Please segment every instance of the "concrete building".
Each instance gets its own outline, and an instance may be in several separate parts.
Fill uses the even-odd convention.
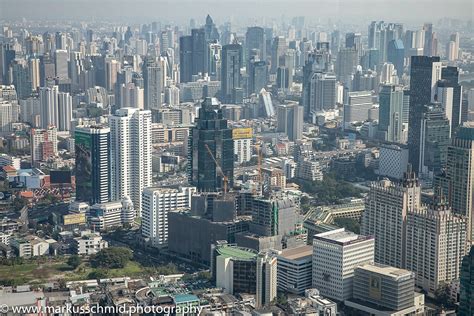
[[[304,294],[305,294],[304,298],[298,297],[288,300],[289,310],[292,315],[314,315],[337,316],[337,304],[334,302],[320,295],[319,291],[316,289],[307,289]]]
[[[378,174],[393,179],[401,180],[408,166],[408,148],[404,146],[400,145],[392,144],[383,144],[380,146],[379,157],[379,167]]]
[[[57,127],[53,126],[50,126],[46,129],[31,129],[31,155],[32,163],[39,161],[45,161],[52,158],[57,156],[58,152]]]
[[[318,289],[323,296],[338,301],[343,301],[352,297],[353,289],[354,269],[360,265],[374,262],[374,250],[375,242],[374,237],[357,235],[342,228],[315,235],[313,241],[313,271],[312,275],[313,283],[313,287]]]
[[[17,122],[19,118],[19,106],[16,104],[9,101],[4,100],[0,99],[0,132],[11,132],[12,130],[12,123]]]
[[[293,248],[283,250],[278,256],[278,267],[277,280],[278,290],[287,293],[291,293],[299,295],[303,295],[307,289],[310,289],[312,284],[312,252],[313,250],[311,245],[304,246]]]
[[[102,239],[101,233],[93,233],[89,231],[82,231],[80,237],[74,238],[73,247],[75,253],[79,255],[90,255],[95,254],[101,250],[108,247],[108,242]]]
[[[277,131],[285,133],[288,137],[290,141],[296,141],[302,139],[303,125],[303,120],[304,108],[295,103],[296,104],[286,104],[277,106]]]
[[[143,203],[142,208],[142,235],[151,246],[159,248],[163,248],[168,246],[168,212],[175,211],[182,209],[190,209],[191,205],[191,197],[196,191],[196,187],[181,187],[176,189],[170,188],[154,188],[152,187],[143,189],[142,199]]]
[[[90,226],[97,230],[107,230],[109,229],[133,224],[136,216],[136,212],[133,206],[133,204],[129,197],[124,197],[121,201],[117,201],[95,204],[91,206],[87,214],[87,220]]]
[[[415,273],[405,270],[383,265],[375,264],[365,264],[355,268],[353,297],[345,301],[345,305],[355,310],[376,315],[423,315],[424,309],[424,295],[419,293],[414,293],[415,281]]]
[[[413,172],[407,172],[401,183],[395,183],[388,180],[384,180],[372,183],[366,201],[365,211],[362,216],[361,230],[361,234],[375,236],[375,261],[379,263],[401,268],[405,268],[406,252],[406,233],[405,229],[407,214],[417,209],[421,206],[421,188]]]
[[[302,160],[297,163],[296,172],[296,177],[304,180],[315,181],[322,181],[323,179],[323,173],[322,173],[320,164],[318,161]]]
[[[257,255],[256,266],[256,307],[260,307],[268,305],[277,297],[277,257],[273,254],[269,252],[262,252]]]

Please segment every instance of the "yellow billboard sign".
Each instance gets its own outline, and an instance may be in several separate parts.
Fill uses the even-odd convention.
[[[72,214],[64,215],[63,217],[63,221],[64,225],[70,225],[85,224],[86,222],[86,218],[85,213],[80,213],[78,214]]]
[[[234,140],[237,139],[245,139],[252,138],[252,133],[253,135],[252,128],[234,128],[232,131],[232,137]]]

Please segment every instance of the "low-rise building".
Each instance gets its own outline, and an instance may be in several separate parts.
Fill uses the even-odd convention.
[[[136,216],[136,212],[134,208],[133,203],[129,197],[125,197],[120,201],[115,201],[95,204],[91,206],[88,212],[87,216],[88,222],[90,226],[97,230],[106,230],[114,227],[118,227],[126,225],[131,225],[134,221]]]
[[[108,248],[108,242],[102,239],[101,233],[95,233],[88,231],[82,231],[80,237],[74,238],[73,245],[74,252],[79,255],[91,255],[96,253],[105,248]]]

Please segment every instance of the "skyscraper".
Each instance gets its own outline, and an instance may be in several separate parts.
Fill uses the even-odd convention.
[[[151,112],[148,110],[142,110],[135,108],[120,108],[114,115],[110,116],[109,121],[111,136],[111,157],[110,161],[111,169],[111,196],[112,200],[119,200],[126,196],[130,197],[136,209],[141,210],[142,189],[152,185],[152,154],[151,131]]]
[[[468,316],[474,314],[474,246],[472,246],[469,253],[463,258],[461,270],[460,281],[460,289],[459,312],[458,310],[460,316]]]
[[[405,230],[407,214],[421,206],[421,188],[413,172],[409,170],[405,174],[404,178],[401,183],[394,183],[388,180],[384,180],[372,183],[366,201],[365,210],[362,217],[361,224],[361,234],[375,236],[375,262],[401,268],[405,268],[406,252],[406,234]]]
[[[59,91],[58,90],[58,86],[53,86],[51,87],[44,87],[40,88],[40,95],[39,93],[41,112],[41,126],[45,129],[51,125],[58,127],[59,119],[58,96]]]
[[[144,100],[145,109],[150,110],[156,110],[161,108],[163,102],[162,98],[163,88],[165,84],[163,81],[163,74],[164,70],[161,63],[151,60],[145,62],[143,68],[144,90]]]
[[[107,203],[110,199],[110,131],[109,127],[93,126],[91,127],[76,127],[74,131],[76,163],[75,164],[76,188],[76,201],[88,202],[91,205],[98,203]]]
[[[259,93],[262,89],[266,87],[268,75],[268,67],[266,61],[249,61],[249,94],[255,93]]]
[[[270,72],[274,74],[277,70],[280,65],[281,67],[280,59],[281,61],[280,57],[284,56],[288,48],[287,42],[285,37],[281,36],[278,36],[273,39],[272,47],[271,62],[271,70]]]
[[[410,86],[409,130],[408,133],[409,155],[409,161],[412,165],[415,172],[420,172],[420,144],[421,122],[423,114],[426,109],[425,106],[434,101],[434,95],[436,91],[435,87],[437,82],[441,77],[441,65],[439,57],[416,56],[412,56],[411,61]]]
[[[258,50],[258,54],[260,61],[266,61],[266,46],[265,33],[262,27],[255,26],[247,28],[245,43],[246,49],[246,63],[248,63],[251,55],[251,51],[254,49]]]
[[[227,127],[227,120],[222,117],[222,110],[217,99],[208,97],[202,103],[195,126],[190,131],[188,155],[188,178],[190,183],[197,187],[198,191],[217,191],[224,188],[224,174],[227,179],[228,187],[231,187],[233,182],[234,156],[234,146],[232,136],[232,130]]]
[[[58,48],[55,52],[55,61],[56,77],[59,79],[67,79],[69,78],[68,73],[68,54],[67,50],[59,49]]]
[[[394,65],[397,72],[398,77],[402,77],[404,73],[404,65],[405,51],[403,43],[404,42],[400,39],[395,39],[397,40],[393,40],[388,43],[387,56],[387,61],[391,62]]]
[[[407,127],[404,123],[403,100],[404,93],[403,90],[403,86],[391,85],[382,85],[379,95],[379,131],[383,134],[382,139],[391,142],[403,143],[407,140],[405,135],[403,134],[407,132]]]
[[[241,45],[237,44],[224,45],[222,51],[221,78],[221,93],[222,101],[230,103],[234,101],[233,99],[234,89],[241,87],[241,76],[240,69],[242,66],[242,49]]]
[[[307,113],[314,112],[330,110],[334,109],[336,105],[336,79],[335,75],[316,72],[315,71],[309,80],[308,92]]]
[[[183,83],[192,81],[192,77],[193,73],[192,65],[193,61],[192,56],[193,51],[192,46],[192,36],[181,36],[180,39],[180,82],[184,82]]]
[[[257,255],[256,266],[256,306],[261,307],[271,303],[275,299],[277,295],[277,257],[266,252],[262,252]]]
[[[288,137],[290,141],[294,141],[302,139],[303,125],[303,116],[304,112],[303,107],[296,104],[285,104],[277,106],[277,131],[285,133]]]
[[[58,95],[58,124],[57,126],[59,131],[67,131],[71,130],[71,121],[73,117],[72,104],[72,98],[70,94],[66,92],[59,92]]]
[[[450,131],[451,135],[454,135],[460,125],[467,120],[467,115],[468,109],[462,103],[462,87],[459,83],[459,71],[457,67],[448,66],[441,69],[441,80],[437,81],[436,100],[441,103],[444,109],[446,115],[450,122]]]

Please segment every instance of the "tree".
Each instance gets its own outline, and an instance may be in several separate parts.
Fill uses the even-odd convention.
[[[338,226],[346,229],[357,234],[360,234],[360,224],[357,220],[350,218],[336,218],[335,220],[334,218],[334,223]]]
[[[106,278],[108,275],[106,270],[102,269],[98,269],[89,273],[88,276],[89,279],[99,279]]]
[[[73,271],[74,270],[81,264],[81,260],[79,256],[75,255],[72,256],[67,259],[67,264],[72,267]]]
[[[92,267],[97,268],[113,269],[120,268],[124,268],[128,262],[132,259],[133,255],[132,251],[128,248],[122,247],[110,247],[101,250],[96,254],[91,257],[90,262]]]

